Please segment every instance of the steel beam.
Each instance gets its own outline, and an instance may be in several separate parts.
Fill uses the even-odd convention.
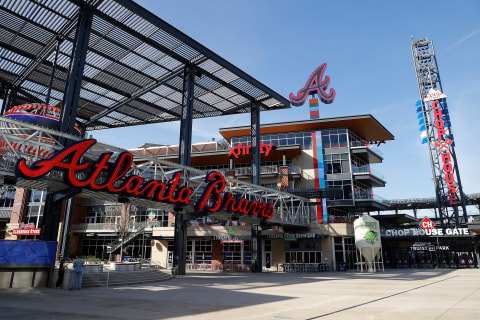
[[[261,273],[263,268],[262,249],[261,226],[259,225],[252,225],[252,231],[251,229],[252,239],[252,255],[253,259],[252,264],[252,271],[257,273]]]
[[[180,128],[179,156],[179,164],[189,166],[191,157],[192,132],[193,116],[194,85],[194,78],[195,76],[193,67],[187,67],[184,72],[184,84],[183,101]]]
[[[92,9],[85,6],[81,8],[79,23],[74,46],[73,53],[66,85],[64,97],[61,110],[59,126],[59,131],[66,133],[73,134],[77,116],[79,99],[82,82],[85,63],[93,16]]]
[[[46,97],[45,104],[49,106],[50,100],[51,91],[52,87],[54,78],[57,65],[58,56],[61,42],[59,38],[58,37],[56,47],[54,61],[51,74],[50,80]]]
[[[61,241],[60,252],[59,253],[61,257],[68,257],[69,251],[69,245],[71,233],[70,234],[72,223],[72,221],[74,213],[75,201],[75,197],[74,197],[67,200],[65,209],[64,222],[62,228],[62,236]]]
[[[192,131],[193,117],[194,82],[195,72],[193,66],[184,70],[184,84],[183,93],[182,114],[180,128],[179,157],[179,164],[189,166],[191,158]],[[186,273],[186,255],[187,233],[187,221],[185,218],[181,207],[175,207],[175,214],[174,247],[174,274],[183,275]]]
[[[113,106],[93,117],[85,124],[87,126],[92,123],[127,104],[132,101],[140,97],[146,93],[158,87],[172,79],[177,76],[185,70],[182,68],[171,74],[167,75],[167,76],[157,80],[157,81],[149,86],[138,91],[131,96],[117,103]],[[155,107],[161,111],[176,117],[180,116],[178,114],[167,109],[165,109],[159,106],[155,105]]]
[[[251,157],[252,179],[252,184],[260,185],[261,183],[260,167],[261,163],[260,152],[260,136],[261,138],[260,129],[260,108],[256,103],[252,103],[251,114]]]

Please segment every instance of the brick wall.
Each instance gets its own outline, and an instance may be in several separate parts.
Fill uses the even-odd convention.
[[[223,245],[220,240],[212,240],[212,264],[223,264]]]
[[[288,189],[289,187],[289,167],[287,166],[281,166],[280,169],[281,183],[280,188],[283,189]]]
[[[16,188],[16,191],[14,199],[14,203],[12,209],[11,217],[9,222],[7,225],[7,230],[5,234],[5,240],[16,240],[21,238],[21,236],[16,236],[11,234],[13,228],[14,229],[19,228],[20,223],[24,222],[24,217],[26,212],[30,193],[28,189]]]

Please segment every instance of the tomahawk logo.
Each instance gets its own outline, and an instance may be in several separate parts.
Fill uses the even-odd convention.
[[[435,223],[427,217],[425,217],[420,221],[419,225],[421,228],[427,231],[432,230],[435,225]]]
[[[330,80],[329,76],[325,76],[323,75],[327,65],[326,62],[320,66],[311,74],[303,88],[299,90],[296,96],[292,93],[290,93],[289,98],[292,105],[297,106],[301,106],[304,104],[306,97],[310,94],[318,94],[320,98],[323,103],[328,104],[332,103],[335,97],[335,90],[332,88],[329,89],[329,93],[326,92],[329,84]]]

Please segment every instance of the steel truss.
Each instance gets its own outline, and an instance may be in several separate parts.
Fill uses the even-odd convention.
[[[436,119],[432,105],[433,101],[426,101],[424,100],[431,89],[443,92],[438,66],[437,64],[433,42],[426,38],[417,40],[413,39],[411,47],[418,85],[422,111],[427,135],[429,152],[436,195],[436,202],[439,213],[442,228],[454,225],[458,227],[463,224],[467,224],[467,213],[465,205],[465,196],[463,192],[455,151],[455,143],[453,142],[448,149],[441,150],[438,146],[438,142],[445,142],[447,138],[453,140],[453,136],[445,97],[439,99],[444,120],[445,128],[447,132],[447,136],[439,136],[435,124]],[[442,156],[449,156],[453,165],[453,170],[451,173],[455,178],[454,184],[455,190],[455,196],[458,203],[450,203],[449,197],[451,193],[448,188],[449,184],[446,180],[445,176],[444,163]],[[463,221],[460,220],[459,213],[459,207],[461,207],[463,212]]]
[[[61,141],[79,141],[83,138],[34,125],[5,118],[0,118],[1,133],[0,174],[6,184],[9,181],[19,187],[55,192],[69,188],[64,182],[62,172],[56,170],[39,180],[32,180],[16,179],[14,168],[15,162],[21,158],[25,158],[29,164],[52,154],[65,147]],[[265,221],[267,224],[282,225],[308,226],[310,221],[310,210],[308,200],[298,196],[225,177],[227,184],[224,192],[231,192],[235,197],[247,199],[251,201],[268,202],[274,204],[274,217]],[[154,158],[143,154],[134,153],[134,163],[128,175],[138,175],[148,180],[153,179],[160,181],[168,181],[176,171],[183,171],[183,184],[195,190],[190,199],[193,204],[201,196],[203,189],[206,185],[205,180],[206,172],[190,167]],[[107,152],[112,152],[111,162],[115,161],[120,153],[125,152],[126,150],[97,142],[84,156],[90,159],[97,159],[100,154]],[[129,198],[131,203],[138,206],[156,208],[173,211],[175,207],[171,204],[136,198]],[[104,192],[94,192],[84,188],[79,195],[84,197],[110,201],[118,201],[118,195],[111,194]],[[224,211],[211,214],[213,217],[225,220],[231,218],[231,213]],[[241,220],[252,223],[259,223],[259,217],[240,215]],[[203,213],[196,213],[192,204],[183,208],[183,212],[187,214],[196,214],[200,217]],[[101,184],[105,176],[100,176],[97,183]],[[28,135],[18,133],[30,132]],[[82,178],[80,173],[78,179]]]

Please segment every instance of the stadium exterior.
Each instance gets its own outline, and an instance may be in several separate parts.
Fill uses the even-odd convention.
[[[375,195],[374,188],[385,186],[385,179],[372,168],[383,161],[381,153],[373,144],[393,140],[394,136],[371,115],[352,116],[279,123],[261,125],[261,184],[265,187],[300,195],[309,198],[312,203],[309,228],[284,226],[262,231],[263,267],[267,270],[276,270],[286,263],[322,263],[333,269],[338,262],[344,262],[353,269],[356,261],[352,222],[354,218],[363,212],[372,212],[388,208],[383,199]],[[136,207],[129,204],[109,203],[77,197],[70,246],[70,255],[78,254],[103,259],[114,259],[122,248],[124,256],[148,259],[164,267],[171,267],[173,251],[174,225],[174,213],[157,209]],[[189,221],[188,231],[187,260],[189,267],[212,265],[249,269],[252,262],[251,251],[252,227],[233,214],[229,220],[223,221],[205,216]],[[191,165],[201,170],[222,172],[224,176],[247,181],[251,180],[250,153],[250,126],[219,129],[225,140],[220,142],[211,141],[192,145]],[[15,195],[9,226],[16,226],[20,223],[33,223],[38,227],[45,198],[43,192],[18,189]],[[178,146],[162,146],[146,144],[141,147],[129,151],[178,163]],[[126,238],[121,248],[114,247],[119,237]],[[15,238],[8,231],[5,238]],[[329,198],[323,202],[321,192]]]

